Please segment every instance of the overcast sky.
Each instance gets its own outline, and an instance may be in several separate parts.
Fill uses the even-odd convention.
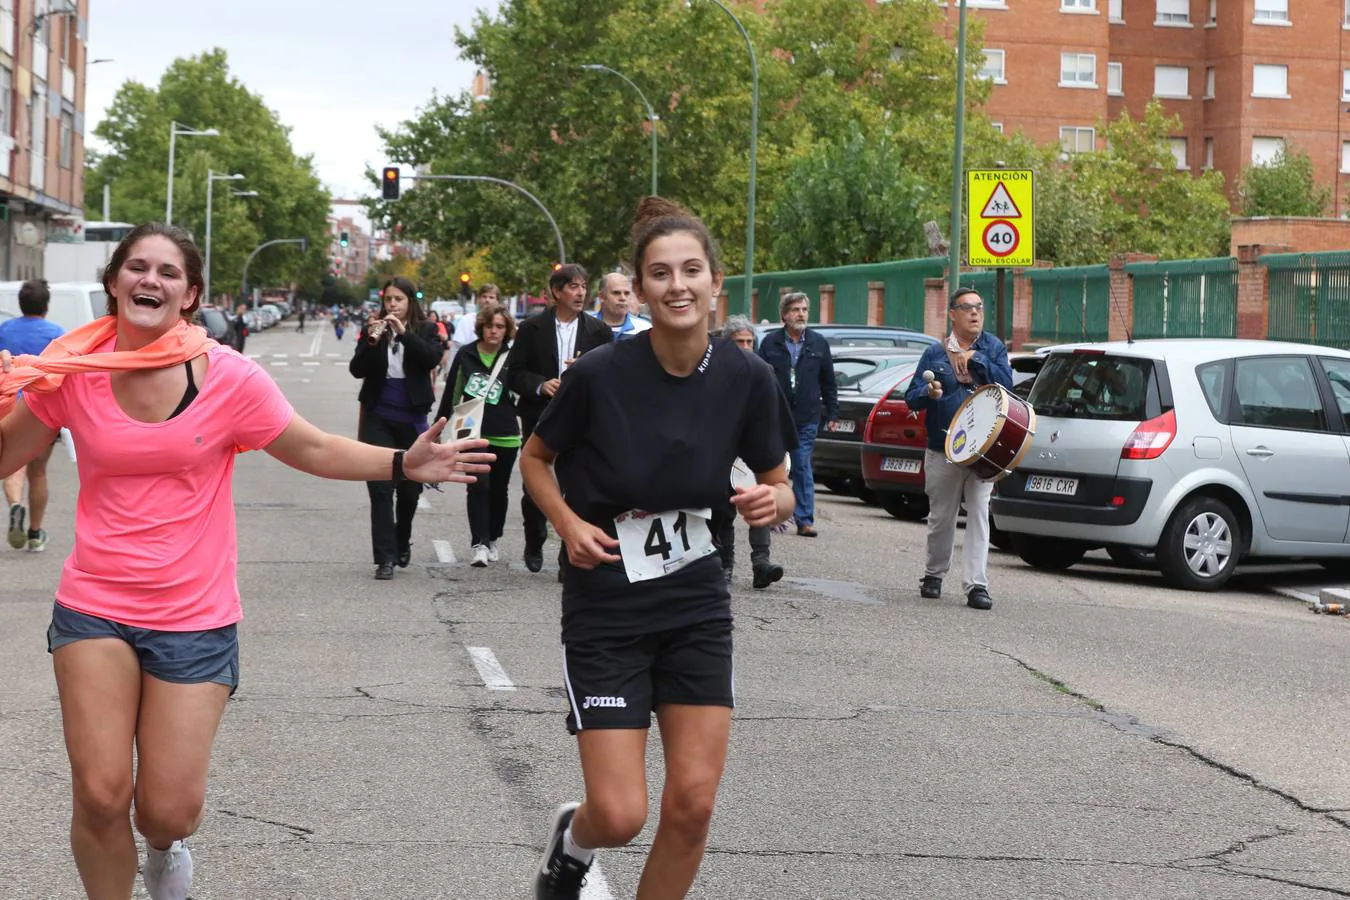
[[[88,59],[110,61],[89,66],[85,132],[96,147],[92,134],[122,83],[132,79],[153,87],[173,60],[221,46],[228,54],[231,73],[292,128],[291,141],[298,154],[312,154],[320,178],[337,196],[356,197],[374,192],[362,177],[367,165],[378,169],[385,162],[374,125],[392,126],[412,116],[431,99],[433,91],[454,95],[469,88],[475,69],[460,59],[453,41],[454,26],[467,27],[477,10],[495,11],[499,0],[400,0],[394,3],[351,0],[91,0]],[[191,124],[228,130],[228,122],[201,122]]]

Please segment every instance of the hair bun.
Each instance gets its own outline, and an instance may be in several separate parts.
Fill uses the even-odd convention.
[[[655,195],[650,195],[643,198],[638,205],[632,231],[635,239],[640,234],[652,223],[662,218],[680,218],[693,219],[692,214],[682,206],[674,201]]]

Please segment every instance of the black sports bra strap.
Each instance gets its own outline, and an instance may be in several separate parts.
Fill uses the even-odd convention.
[[[196,384],[192,367],[192,362],[189,360],[185,362],[185,366],[188,384],[183,396],[174,411],[170,414],[169,419],[176,417],[186,410],[191,403],[199,395],[199,390]]]

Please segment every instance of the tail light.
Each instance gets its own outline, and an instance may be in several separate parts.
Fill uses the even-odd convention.
[[[1146,460],[1158,458],[1175,438],[1177,429],[1175,410],[1170,410],[1160,416],[1140,423],[1127,440],[1120,454],[1120,459]]]

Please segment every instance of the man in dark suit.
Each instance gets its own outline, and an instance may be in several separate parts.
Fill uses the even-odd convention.
[[[581,353],[613,341],[612,330],[600,320],[583,313],[587,292],[587,273],[580,265],[566,264],[551,273],[548,284],[551,302],[548,310],[522,321],[506,363],[506,384],[520,397],[517,406],[521,421],[523,438],[527,443],[540,417],[559,387],[562,373]],[[525,492],[521,504],[525,535],[524,563],[532,573],[542,569],[542,549],[547,536],[547,519]]]
[[[809,299],[804,293],[792,292],[784,295],[780,302],[780,315],[785,326],[764,336],[758,354],[773,367],[779,383],[791,406],[798,432],[799,448],[791,452],[791,478],[796,499],[794,515],[798,536],[817,537],[814,525],[814,488],[811,456],[820,423],[836,421],[838,414],[837,387],[830,348],[824,337],[806,327],[809,311]]]

